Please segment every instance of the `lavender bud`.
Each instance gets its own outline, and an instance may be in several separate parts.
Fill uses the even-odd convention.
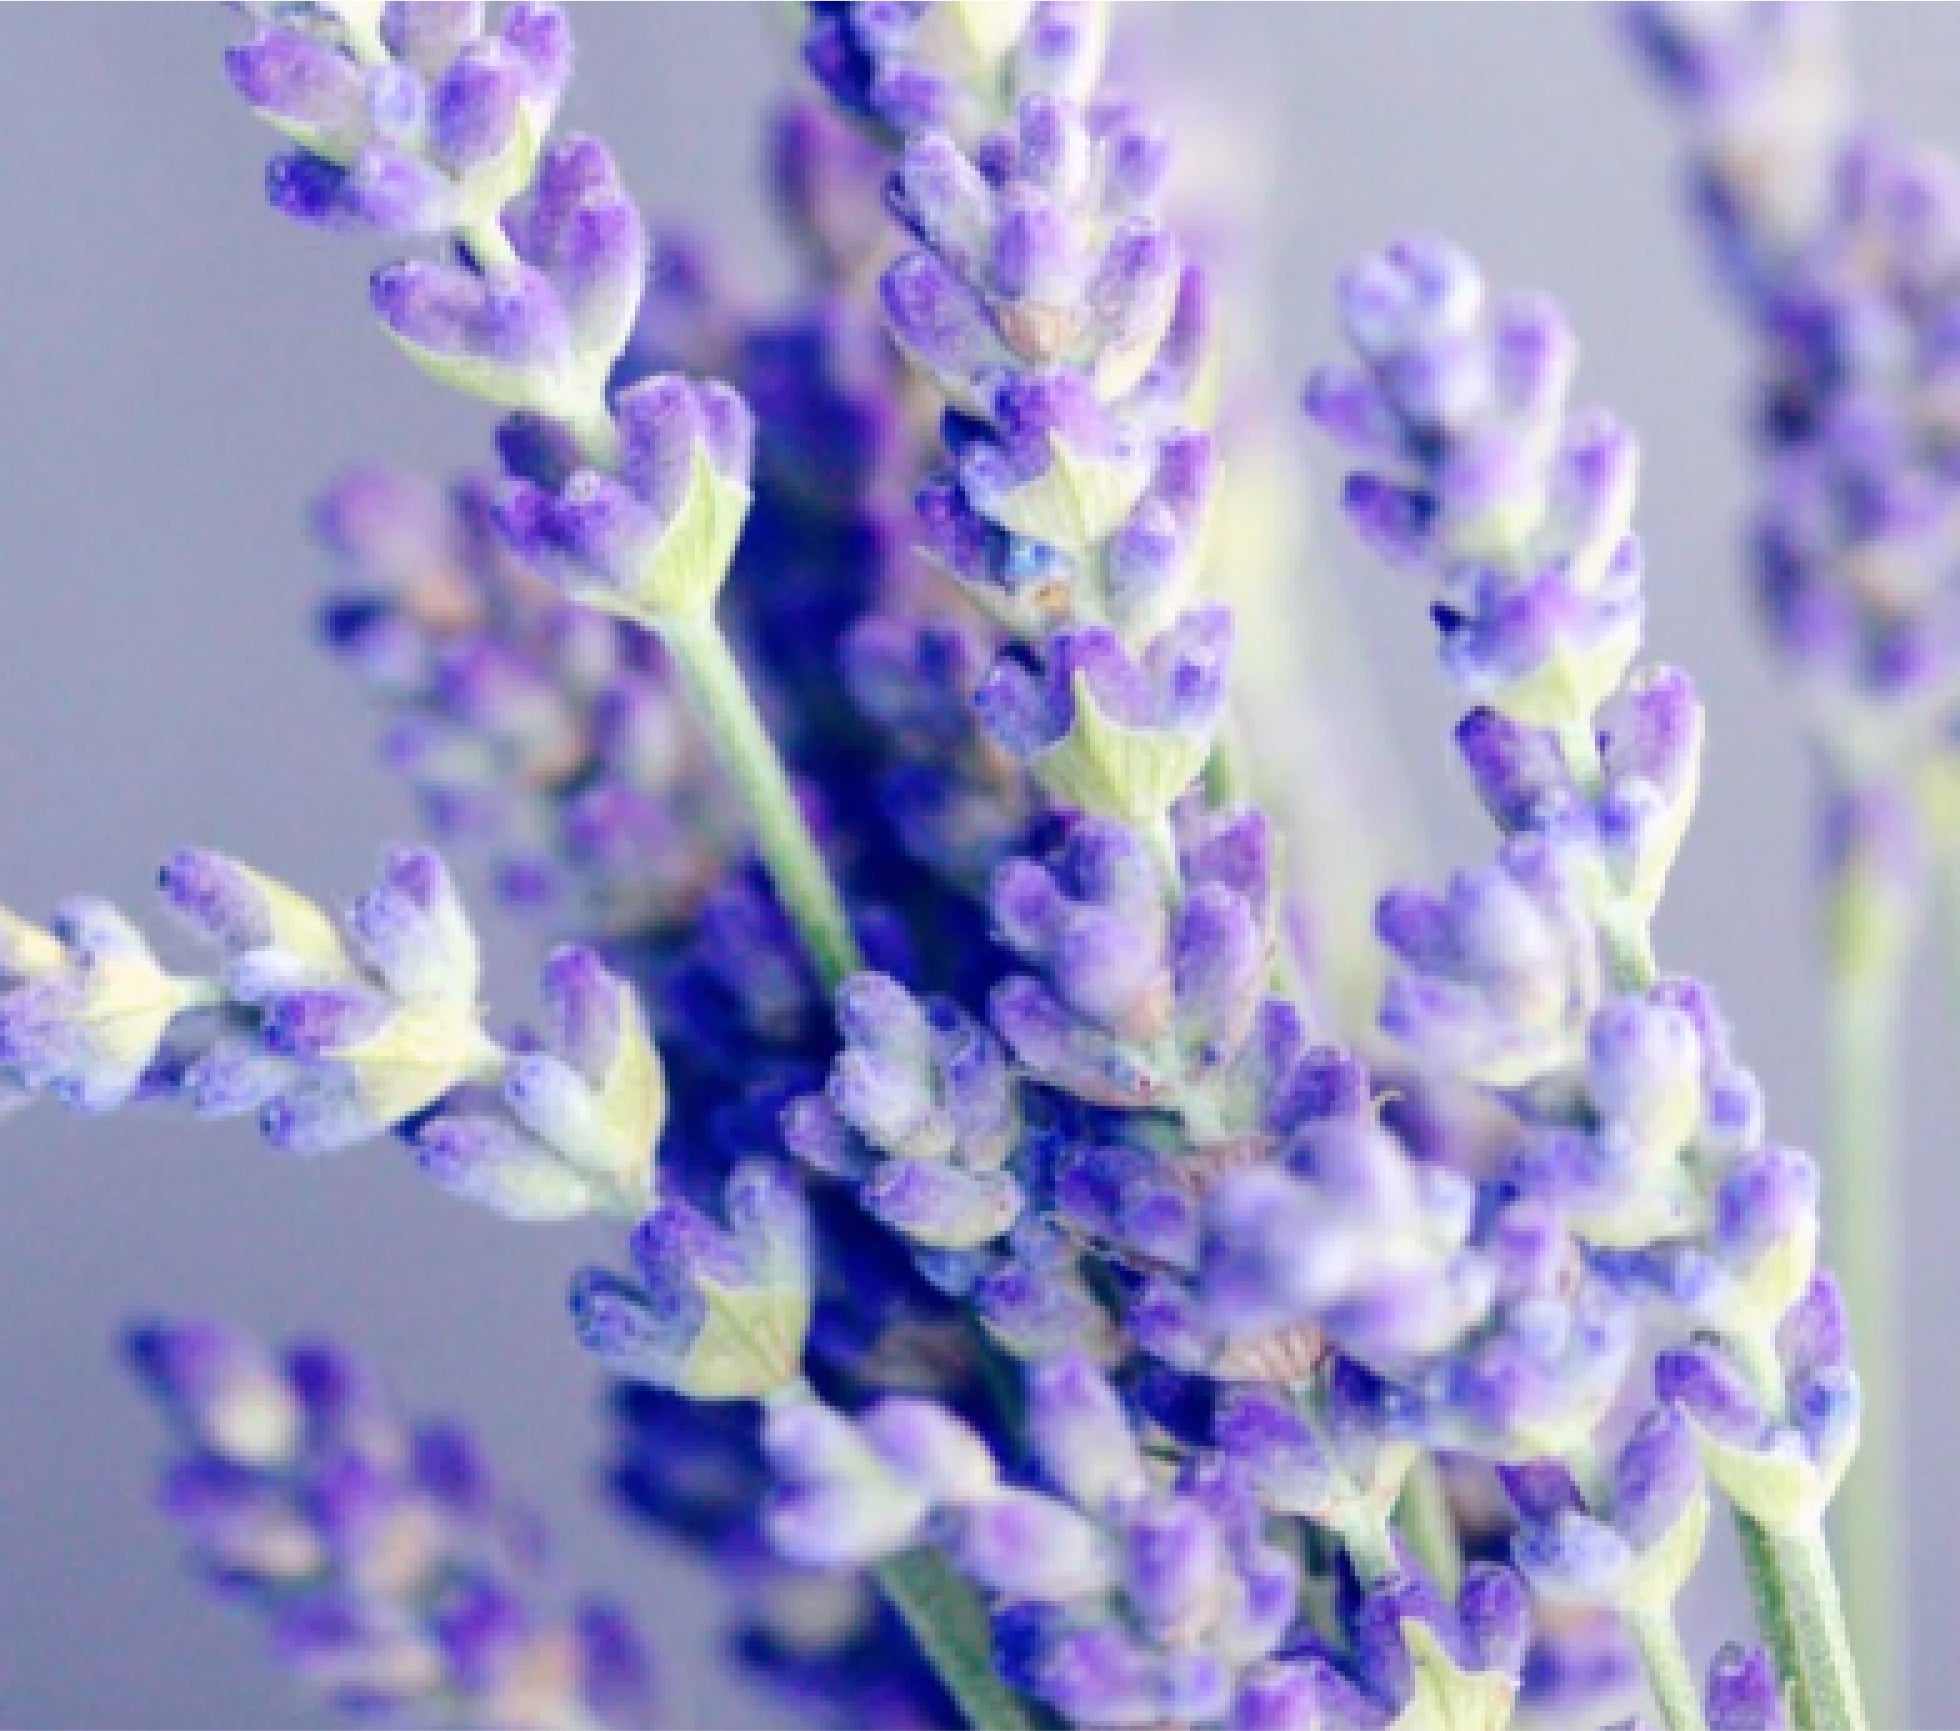
[[[809,1224],[802,1199],[779,1167],[753,1160],[736,1168],[724,1191],[725,1228],[682,1201],[663,1202],[643,1221],[632,1242],[643,1288],[599,1270],[585,1270],[572,1289],[573,1318],[582,1342],[619,1374],[655,1383],[698,1400],[757,1399],[797,1382],[812,1303]]]
[[[1112,1387],[1086,1356],[1074,1353],[1036,1366],[1030,1373],[1027,1420],[1031,1447],[1045,1470],[1069,1499],[1085,1510],[1100,1510],[1126,1503],[1141,1493],[1145,1484],[1144,1466],[1129,1419]]]

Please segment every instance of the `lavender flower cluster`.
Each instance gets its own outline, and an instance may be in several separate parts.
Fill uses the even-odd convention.
[[[1448,674],[1471,706],[1456,741],[1501,837],[1493,862],[1381,900],[1383,1059],[1319,1042],[1328,1019],[1281,964],[1296,873],[1270,817],[1227,797],[1233,612],[1207,595],[1206,523],[1220,488],[1208,384],[1217,335],[1204,273],[1164,216],[1170,145],[1148,108],[1104,79],[1110,10],[1086,3],[811,6],[803,56],[831,110],[800,103],[777,124],[777,188],[806,276],[788,312],[739,304],[685,240],[652,240],[603,144],[551,133],[571,65],[562,13],[422,4],[253,7],[232,83],[291,142],[268,186],[286,216],[433,244],[372,279],[376,315],[421,368],[500,409],[499,470],[445,488],[378,471],[343,479],[319,513],[337,571],[326,636],[388,712],[386,747],[438,831],[551,936],[538,1030],[492,1028],[471,924],[438,856],[401,848],[343,921],[228,856],[187,850],[163,869],[163,897],[216,959],[176,973],[115,910],[87,902],[0,929],[0,1077],[93,1111],[164,1096],[205,1114],[254,1113],[276,1149],[314,1155],[393,1132],[440,1185],[514,1220],[620,1219],[628,1262],[573,1278],[577,1337],[624,1384],[619,1486],[642,1517],[714,1556],[739,1601],[737,1651],[834,1723],[1211,1727],[1219,1731],[1495,1731],[1526,1711],[1572,1725],[1624,1712],[1628,1643],[1672,1731],[1862,1725],[1820,1523],[1857,1439],[1860,1400],[1836,1286],[1818,1267],[1815,1168],[1775,1142],[1708,988],[1656,969],[1648,929],[1694,804],[1703,715],[1685,674],[1644,668],[1634,440],[1609,414],[1568,407],[1577,346],[1554,302],[1488,294],[1474,263],[1440,241],[1406,240],[1354,268],[1340,294],[1355,362],[1314,376],[1308,410],[1358,464],[1345,503],[1365,541],[1428,588]],[[333,1591],[293,1662],[358,1689],[384,1638],[413,1644],[416,1689],[469,1695],[488,1662],[416,1579],[373,1586],[317,1485],[336,1483],[345,1424],[311,1359],[280,1372],[227,1334],[154,1335],[144,1357],[224,1487],[174,1505],[210,1551],[265,1509]],[[1739,1511],[1770,1650],[1725,1649],[1703,1688],[1673,1624],[1710,1520],[1709,1480]],[[425,1449],[360,1460],[374,1498],[431,1505],[438,1552],[470,1555],[496,1509],[426,1482]]]
[[[1634,44],[1681,115],[1691,141],[1694,205],[1707,248],[1747,322],[1757,377],[1754,427],[1764,464],[1750,556],[1760,610],[1801,707],[1822,774],[1821,858],[1827,887],[1863,917],[1837,920],[1840,966],[1868,971],[1908,938],[1921,897],[1929,847],[1946,836],[1960,630],[1954,578],[1957,513],[1950,403],[1954,391],[1955,237],[1960,234],[1960,167],[1941,149],[1897,137],[1857,103],[1835,13],[1826,6],[1682,7],[1648,5],[1629,11]]]
[[[650,1725],[654,1701],[650,1663],[635,1629],[617,1608],[597,1601],[560,1605],[550,1587],[545,1534],[531,1513],[504,1493],[466,1432],[445,1423],[406,1425],[363,1367],[329,1344],[299,1343],[279,1354],[229,1324],[190,1321],[145,1323],[129,1337],[130,1358],[173,1431],[173,1454],[160,1483],[162,1507],[215,1592],[262,1615],[281,1666],[340,1712],[423,1724],[519,1728],[624,1727]]]

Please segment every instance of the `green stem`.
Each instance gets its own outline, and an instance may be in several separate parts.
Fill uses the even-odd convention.
[[[1892,1101],[1893,1049],[1901,970],[1892,966],[1836,974],[1830,992],[1832,1133],[1825,1171],[1825,1221],[1833,1266],[1841,1283],[1858,1347],[1862,1409],[1861,1442],[1831,1512],[1831,1528],[1842,1563],[1853,1641],[1878,1724],[1906,1724],[1905,1543],[1899,1496],[1902,1485],[1901,1402],[1895,1373],[1901,1344],[1896,1264],[1900,1240]]]
[[[1793,1725],[1812,1727],[1816,1722],[1803,1655],[1790,1615],[1782,1582],[1782,1568],[1775,1551],[1775,1539],[1765,1527],[1744,1512],[1736,1510],[1736,1522],[1744,1571],[1756,1610],[1759,1629],[1778,1673],[1789,1693],[1788,1708]]]
[[[1684,1650],[1669,1606],[1650,1604],[1637,1599],[1623,1610],[1626,1626],[1640,1652],[1651,1693],[1669,1731],[1707,1731],[1701,1692]]]
[[[505,232],[498,214],[493,212],[487,217],[467,223],[458,232],[471,257],[485,274],[491,276],[509,276],[517,270],[521,262],[515,249]]]
[[[743,674],[714,618],[704,614],[701,618],[664,622],[660,633],[682,671],[697,713],[748,809],[763,862],[827,992],[864,966],[838,893],[801,810],[783,764],[756,709]]]
[[[1843,1604],[1823,1532],[1817,1528],[1806,1533],[1773,1538],[1773,1551],[1794,1643],[1804,1658],[1809,1714],[1799,1731],[1868,1731],[1870,1723],[1863,1704]],[[1905,1721],[1895,1719],[1878,1722],[1886,1726],[1904,1725]]]
[[[1463,1560],[1459,1534],[1440,1467],[1433,1456],[1423,1455],[1413,1463],[1403,1485],[1394,1517],[1417,1560],[1432,1578],[1447,1601],[1454,1602],[1461,1583]]]
[[[993,1669],[991,1634],[986,1613],[971,1590],[936,1549],[914,1549],[886,1562],[875,1571],[879,1585],[945,1686],[966,1723],[976,1731],[1034,1731],[1037,1721],[1027,1704],[1003,1683]]]

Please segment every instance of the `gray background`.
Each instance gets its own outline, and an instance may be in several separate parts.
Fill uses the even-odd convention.
[[[146,914],[153,865],[180,840],[223,844],[333,900],[357,887],[385,839],[410,832],[406,800],[372,760],[372,716],[306,636],[319,571],[300,509],[338,463],[369,453],[438,466],[477,458],[485,419],[409,373],[371,328],[363,300],[364,246],[297,233],[266,213],[257,190],[267,137],[229,96],[215,59],[228,27],[214,10],[36,6],[1,13],[0,241],[0,836],[0,898],[33,912],[74,888],[109,893]],[[633,1594],[661,1628],[679,1723],[759,1723],[765,1714],[701,1671],[712,1608],[673,1564],[608,1526],[591,1494],[598,1381],[568,1342],[560,1301],[566,1267],[599,1244],[562,1230],[516,1231],[429,1192],[385,1152],[301,1167],[268,1157],[244,1129],[204,1130],[157,1115],[94,1124],[39,1110],[0,1131],[0,1721],[16,1726],[304,1725],[307,1709],[261,1659],[255,1626],[193,1591],[149,1502],[158,1433],[108,1350],[125,1319],[148,1306],[232,1314],[277,1330],[327,1325],[382,1364],[420,1409],[468,1415],[505,1468],[546,1504],[576,1575]],[[1734,550],[1747,473],[1735,439],[1739,351],[1683,234],[1671,132],[1593,9],[1181,6],[1137,9],[1182,77],[1258,130],[1270,167],[1263,213],[1281,393],[1332,347],[1326,284],[1353,252],[1409,225],[1441,227],[1481,253],[1496,275],[1564,294],[1587,341],[1589,394],[1618,405],[1644,434],[1656,647],[1698,674],[1713,717],[1703,810],[1660,926],[1663,956],[1718,981],[1787,1139],[1814,1143],[1820,1127],[1819,1017],[1805,939],[1803,766],[1739,600]],[[765,279],[778,268],[755,182],[758,106],[789,58],[771,11],[742,4],[582,11],[584,65],[568,115],[611,138],[651,212],[700,221]],[[1912,1039],[1911,1208],[1898,1260],[1911,1286],[1917,1560],[1921,1724],[1960,1724],[1960,1648],[1938,1638],[1954,1613],[1951,1325],[1960,1261],[1944,1249],[1960,1218],[1943,1130],[1956,1104],[1938,979],[1925,980]],[[1416,606],[1328,531],[1377,664],[1398,744],[1453,853],[1484,843],[1440,746],[1448,714]],[[1898,123],[1935,136],[1947,119],[1960,12],[1860,6],[1848,22],[1870,87]],[[1691,1629],[1705,1649],[1734,1621],[1721,1579]],[[506,981],[528,972],[529,940],[489,922]]]

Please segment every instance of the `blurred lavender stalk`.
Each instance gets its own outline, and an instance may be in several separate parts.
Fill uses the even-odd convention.
[[[264,1619],[276,1664],[337,1712],[365,1721],[529,1731],[642,1731],[654,1723],[654,1681],[639,1636],[619,1610],[599,1601],[567,1601],[550,1580],[545,1533],[531,1514],[499,1486],[467,1434],[444,1423],[405,1424],[365,1370],[332,1345],[306,1341],[276,1353],[239,1328],[208,1321],[158,1321],[131,1331],[130,1359],[171,1427],[174,1454],[162,1477],[161,1504],[214,1593]]]
[[[1927,894],[1927,856],[1938,853],[1950,875],[1960,862],[1956,696],[1960,696],[1960,488],[1954,456],[1960,169],[1946,152],[1895,138],[1860,103],[1840,42],[1840,16],[1822,4],[1639,7],[1628,13],[1634,45],[1676,106],[1691,140],[1694,208],[1707,249],[1756,346],[1756,440],[1764,463],[1750,556],[1761,612],[1802,713],[1819,784],[1816,850],[1822,935],[1831,981],[1833,1131],[1827,1221],[1865,1351],[1869,1443],[1848,1484],[1839,1519],[1855,1633],[1882,1722],[1907,1716],[1903,1424],[1896,1259],[1899,1208],[1894,1116],[1900,997]]]

